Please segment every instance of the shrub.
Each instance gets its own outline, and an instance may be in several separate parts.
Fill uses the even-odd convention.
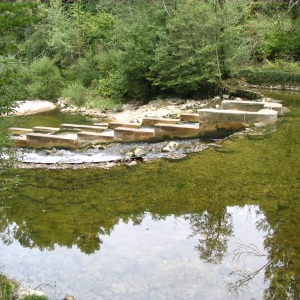
[[[283,71],[269,70],[256,70],[252,71],[248,70],[247,71],[243,71],[241,74],[246,77],[247,82],[253,84],[264,85],[262,84],[271,85],[279,85],[284,86],[299,85],[300,83],[300,73],[292,73]]]
[[[65,98],[67,98],[73,103],[77,106],[81,106],[84,104],[87,92],[87,89],[79,82],[72,82],[65,87],[62,92],[62,96]]]
[[[7,300],[11,299],[11,297],[16,287],[15,283],[7,278],[6,276],[0,274],[0,299]]]
[[[85,58],[80,58],[71,66],[66,70],[64,74],[68,81],[78,81],[80,82],[86,87],[90,86],[93,81],[99,77],[99,68],[97,58],[93,57],[87,57]]]
[[[29,295],[31,296],[25,296],[23,300],[45,300],[49,299],[45,296]]]
[[[123,84],[123,78],[121,74],[117,71],[111,72],[110,71],[106,77],[100,77],[98,81],[93,81],[93,85],[95,89],[102,97],[107,98],[115,99],[119,100],[123,98],[124,97]]]
[[[28,87],[29,95],[33,98],[38,98],[46,100],[55,99],[59,97],[61,91],[63,79],[62,78],[59,70],[51,60],[47,57],[44,57],[32,63],[32,64],[27,75],[30,83]]]

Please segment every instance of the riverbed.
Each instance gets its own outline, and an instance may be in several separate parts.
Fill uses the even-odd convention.
[[[299,229],[300,143],[300,94],[271,92],[267,95],[283,101],[290,111],[279,120],[275,131],[265,132],[251,132],[230,137],[219,143],[220,147],[209,147],[200,153],[191,153],[181,160],[158,159],[128,167],[123,165],[107,170],[92,168],[73,170],[19,169],[12,172],[21,182],[14,190],[2,193],[0,262],[4,267],[4,272],[33,288],[39,285],[51,299],[62,299],[67,293],[78,299],[264,299],[299,299],[300,233]]]

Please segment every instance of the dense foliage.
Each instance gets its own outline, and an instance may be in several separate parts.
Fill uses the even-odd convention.
[[[151,98],[169,96],[191,97],[216,93],[221,90],[226,79],[247,74],[256,82],[267,76],[266,83],[281,81],[284,74],[274,75],[278,71],[283,70],[279,66],[283,64],[289,66],[293,63],[293,68],[284,72],[297,74],[291,78],[298,78],[300,71],[298,61],[300,57],[299,1],[258,1],[242,0],[228,1],[208,0],[204,1],[164,0],[123,1],[118,0],[90,1],[79,0],[67,1],[58,0],[40,1],[1,1],[0,6],[0,55],[6,60],[12,58],[19,62],[17,86],[24,91],[19,97],[50,99],[56,99],[62,96],[70,98],[79,105],[90,103],[97,105],[133,100],[147,101]],[[262,68],[264,73],[253,73]],[[284,81],[291,81],[284,77]]]

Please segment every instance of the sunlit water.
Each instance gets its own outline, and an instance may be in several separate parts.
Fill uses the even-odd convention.
[[[272,94],[275,99],[285,99],[284,103],[291,111],[280,119],[275,130],[263,133],[251,132],[226,139],[217,147],[210,147],[206,150],[177,161],[161,159],[131,167],[121,166],[108,170],[90,168],[83,170],[49,170],[45,169],[15,170],[11,174],[22,181],[14,190],[1,193],[0,227],[2,244],[0,248],[3,272],[21,281],[23,285],[33,287],[40,285],[51,299],[62,299],[65,294],[72,294],[76,300],[89,299],[300,299],[300,156],[300,94]]]

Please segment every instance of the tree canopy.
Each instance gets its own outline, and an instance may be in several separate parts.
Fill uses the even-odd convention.
[[[280,60],[288,66],[297,64],[296,73],[300,70],[298,62],[300,56],[299,1],[254,1],[246,0],[224,1],[213,0],[199,1],[175,0],[132,0],[128,1],[106,0],[101,1],[81,0],[64,1],[60,0],[38,1],[22,0],[18,1],[1,1],[0,6],[1,25],[0,36],[0,54],[6,59],[10,57],[20,62],[18,85],[23,87],[27,98],[55,99],[66,94],[72,101],[72,87],[80,87],[82,104],[90,97],[96,98],[96,102],[105,99],[112,102],[117,101],[139,100],[146,101],[152,98],[165,96],[194,97],[204,92],[217,93],[224,85],[224,80],[241,76],[242,70],[271,66],[274,70]],[[54,82],[53,86],[49,87],[41,82]]]

